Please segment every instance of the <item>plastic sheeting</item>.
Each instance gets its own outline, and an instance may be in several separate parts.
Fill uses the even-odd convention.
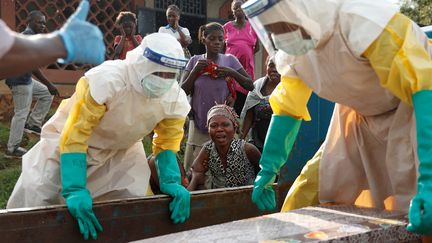
[[[402,213],[393,211],[385,211],[369,208],[360,208],[352,206],[331,206],[327,207],[309,207],[291,211],[287,213],[279,213],[227,223],[162,236],[139,241],[135,242],[255,242],[322,242],[334,240],[346,242],[381,242],[420,241],[420,236],[406,231],[406,215]]]

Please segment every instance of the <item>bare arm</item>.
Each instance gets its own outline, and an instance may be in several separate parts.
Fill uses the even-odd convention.
[[[243,124],[242,130],[241,139],[245,139],[253,123],[254,117],[253,109],[252,108],[247,111]]]
[[[136,47],[140,44],[136,38],[136,26],[134,23],[132,29],[131,37],[134,47]]]
[[[62,41],[61,37],[50,34],[44,34],[29,36],[25,36],[16,34],[14,43],[11,48],[0,60],[0,79],[16,76],[28,72],[32,71],[38,68],[55,62],[59,58],[66,58],[67,54]]]
[[[59,93],[57,89],[46,77],[41,71],[42,70],[38,69],[34,71],[33,70],[33,75],[42,83],[47,87],[51,95],[59,96]]]
[[[120,31],[121,33],[120,42],[118,44],[114,46],[114,59],[118,59],[119,58],[122,51],[123,50],[126,38],[126,34],[122,26],[119,26]]]
[[[258,39],[257,40],[254,47],[254,54],[258,52],[260,49],[260,43]]]
[[[192,40],[190,36],[185,35],[182,31],[180,27],[176,30],[179,32],[180,38],[180,43],[182,46],[184,48],[191,44],[192,42]]]
[[[132,40],[134,47],[136,47],[140,44],[139,43],[137,40],[135,35],[134,35],[130,38],[132,38]]]
[[[209,159],[207,151],[203,147],[195,160],[194,161],[192,167],[192,178],[190,183],[187,189],[190,191],[192,191],[196,190],[199,186],[204,184],[205,182],[205,173],[207,172],[208,168],[208,161]]]
[[[122,35],[119,43],[115,46],[114,53],[114,59],[118,59],[120,57],[120,53],[121,53],[124,47],[125,41],[126,37]]]
[[[224,77],[222,78],[229,76],[233,78],[245,89],[251,92],[254,88],[253,82],[249,76],[243,68],[241,68],[237,71],[231,68],[227,67],[218,67],[217,71],[219,77]]]
[[[232,95],[233,94],[229,93],[226,99],[226,104],[231,107],[234,107],[235,101],[235,100]]]
[[[205,60],[199,60],[191,71],[185,71],[183,76],[181,88],[185,91],[185,93],[188,95],[192,94],[195,80],[200,76],[199,74],[208,64],[209,63]]]
[[[187,95],[191,95],[193,91],[194,81],[197,79],[198,75],[189,71],[185,71],[183,75],[181,87],[184,90]]]
[[[250,161],[253,167],[254,167],[255,173],[256,174],[258,173],[260,169],[259,166],[259,162],[261,157],[261,153],[260,152],[254,145],[249,143],[245,143],[245,152],[249,161]]]

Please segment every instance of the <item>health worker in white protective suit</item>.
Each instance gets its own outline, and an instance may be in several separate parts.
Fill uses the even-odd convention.
[[[179,168],[174,154],[179,150],[185,119],[190,109],[185,93],[176,82],[177,76],[186,63],[181,45],[171,35],[155,33],[146,36],[138,47],[128,53],[125,60],[107,61],[89,71],[78,81],[75,93],[68,99],[63,101],[55,114],[42,129],[41,139],[22,159],[22,173],[7,204],[7,208],[31,207],[66,203],[70,213],[78,220],[80,231],[87,240],[89,233],[93,238],[97,237],[97,230],[103,230],[92,210],[92,199],[96,201],[144,196],[152,194],[149,184],[150,172],[141,138],[154,131],[153,152],[156,157],[156,165],[159,178],[161,191],[172,196],[173,200],[170,205],[171,218],[175,223],[184,222],[189,216],[190,193],[181,185]]]
[[[281,82],[271,96],[270,103],[274,112],[266,139],[260,164],[261,169],[255,181],[252,199],[260,209],[271,209],[275,207],[274,193],[271,186],[281,166],[286,162],[302,120],[311,120],[306,105],[312,92],[336,104],[325,142],[312,160],[308,162],[290,190],[283,206],[283,211],[319,203],[335,203],[354,204],[390,209],[409,211],[409,231],[432,235],[432,69],[431,50],[426,36],[417,25],[405,16],[397,12],[396,6],[386,1],[366,0],[250,0],[241,6],[269,53],[276,52],[275,60],[278,71],[282,75]]]

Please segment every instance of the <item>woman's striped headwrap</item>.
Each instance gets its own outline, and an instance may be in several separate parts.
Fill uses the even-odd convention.
[[[210,109],[207,114],[207,127],[209,124],[209,122],[212,117],[217,116],[223,116],[227,118],[231,121],[233,122],[234,128],[238,128],[239,126],[238,116],[234,109],[231,107],[225,104],[218,104],[210,108]]]

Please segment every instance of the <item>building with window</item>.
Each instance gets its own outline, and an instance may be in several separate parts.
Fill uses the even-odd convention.
[[[99,27],[104,34],[104,37],[107,48],[106,58],[109,59],[113,57],[113,44],[115,35],[120,34],[115,27],[115,20],[119,12],[128,10],[137,14],[138,18],[138,31],[142,36],[157,31],[160,26],[166,25],[166,7],[171,4],[177,4],[182,11],[180,25],[187,27],[190,31],[193,42],[189,47],[192,54],[198,54],[203,53],[204,47],[198,43],[197,36],[199,26],[214,21],[224,23],[229,20],[232,15],[230,8],[232,0],[90,0],[91,5],[88,19]],[[48,31],[53,31],[61,27],[66,20],[74,11],[81,0],[60,0],[56,1],[36,0],[16,0],[12,1],[0,1],[0,16],[8,25],[12,29],[18,32],[24,31],[26,24],[26,18],[29,12],[35,10],[40,10],[46,15]],[[62,96],[69,96],[74,90],[74,86],[77,81],[91,66],[87,65],[78,65],[74,64],[62,65],[56,63],[46,67],[44,72],[48,78],[58,85]],[[263,55],[261,52],[256,54],[256,77],[260,77],[263,72]]]

